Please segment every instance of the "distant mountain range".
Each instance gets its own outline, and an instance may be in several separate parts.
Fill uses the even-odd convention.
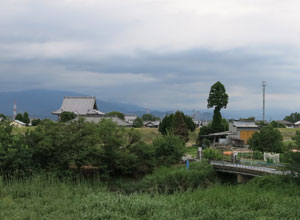
[[[56,118],[56,116],[50,115],[52,111],[59,109],[65,96],[86,96],[86,94],[82,94],[74,92],[68,91],[41,90],[40,90],[28,90],[30,91],[10,92],[0,92],[0,112],[6,115],[11,116],[13,115],[13,105],[15,100],[17,104],[17,112],[19,113],[28,112],[31,117],[40,118]],[[97,99],[97,105],[100,111],[104,112],[119,111],[127,114],[132,113],[139,112],[143,114],[146,113],[147,109],[140,107],[136,105],[119,103],[113,103],[107,102]],[[162,114],[162,112],[157,112]]]
[[[56,116],[51,115],[52,111],[59,109],[62,103],[64,96],[86,96],[86,94],[81,94],[76,92],[68,91],[44,90],[27,90],[29,91],[11,92],[0,92],[0,112],[11,117],[13,114],[13,105],[15,100],[17,104],[17,112],[22,113],[26,111],[34,118],[47,118],[56,119]],[[118,103],[108,102],[97,99],[97,105],[100,111],[104,112],[119,111],[128,114],[134,114],[141,116],[147,112],[146,108],[131,104]],[[258,120],[261,114],[261,110],[251,110],[237,111],[224,109],[222,112],[223,117],[239,119],[241,117],[248,117],[255,116]],[[196,120],[208,121],[212,120],[213,112],[211,111],[204,110],[200,111],[183,111],[188,115],[193,116],[194,114]],[[271,112],[270,110],[268,115],[273,115],[272,120],[281,119],[286,115],[292,113],[284,110],[280,111],[279,110]],[[172,109],[169,111],[152,110],[150,113],[162,118],[167,114],[174,112]]]

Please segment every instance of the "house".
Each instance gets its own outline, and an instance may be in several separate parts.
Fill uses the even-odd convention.
[[[247,121],[235,120],[229,122],[229,131],[233,134],[228,137],[234,142],[243,142],[243,144],[247,144],[248,143],[248,139],[256,132],[260,129],[259,128],[255,123],[254,121]]]
[[[284,125],[286,128],[294,128],[294,124],[291,122],[284,120],[278,120],[277,122]]]
[[[137,118],[139,116],[135,115],[133,115],[127,114],[129,115],[125,115],[125,121],[128,123],[133,124],[133,123]]]
[[[14,127],[21,128],[19,127],[24,127],[27,125],[25,123],[18,120],[15,120],[11,122],[10,125]]]
[[[158,128],[160,123],[160,121],[145,121],[144,124],[145,127],[154,128]]]
[[[299,128],[300,126],[300,121],[298,121],[294,123],[294,128]]]
[[[105,113],[99,111],[96,102],[96,98],[94,97],[88,97],[83,96],[83,97],[70,96],[66,96],[65,98],[64,96],[63,102],[60,108],[52,113],[53,115],[57,115],[59,117],[62,112],[72,112],[76,114],[85,118],[88,117],[100,117],[105,115]]]

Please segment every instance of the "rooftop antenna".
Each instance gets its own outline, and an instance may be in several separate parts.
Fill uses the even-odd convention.
[[[263,90],[263,123],[265,120],[265,93],[266,81],[264,81],[262,82]]]
[[[16,101],[14,101],[13,112],[13,119],[15,120],[17,114],[16,107]]]

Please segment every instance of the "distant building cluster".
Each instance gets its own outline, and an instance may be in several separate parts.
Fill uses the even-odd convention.
[[[128,127],[132,127],[134,122],[138,117],[137,115],[133,115],[131,114],[125,115],[124,120],[116,116],[108,116],[106,115],[98,109],[96,101],[96,97],[76,97],[66,96],[63,100],[61,107],[57,110],[52,112],[53,115],[57,115],[59,119],[62,112],[72,112],[76,114],[77,116],[76,120],[81,117],[82,118],[89,122],[93,122],[97,123],[102,120],[105,119],[110,119],[114,122],[120,126]],[[160,121],[144,121],[144,126],[154,128],[159,126]]]

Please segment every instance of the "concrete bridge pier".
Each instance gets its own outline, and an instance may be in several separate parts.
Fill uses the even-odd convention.
[[[254,178],[253,177],[240,174],[237,174],[237,182],[238,184],[247,183],[250,179]]]

